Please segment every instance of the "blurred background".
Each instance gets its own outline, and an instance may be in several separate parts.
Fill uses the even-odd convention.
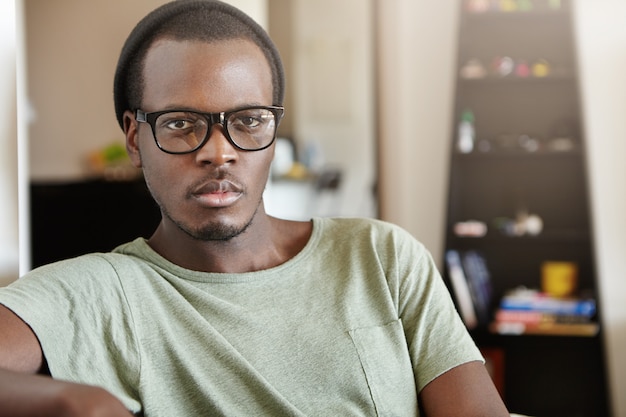
[[[456,135],[458,118],[455,100],[459,60],[461,0],[241,0],[230,2],[246,10],[269,30],[284,57],[288,78],[287,115],[281,127],[272,179],[267,187],[266,204],[269,212],[282,217],[307,218],[313,215],[371,216],[397,223],[425,243],[443,270],[452,140]],[[83,228],[101,226],[93,231],[112,230],[105,217],[115,212],[123,217],[112,228],[149,234],[155,209],[120,150],[124,138],[115,121],[112,103],[112,77],[121,45],[138,18],[164,1],[14,0],[0,3],[0,107],[0,283],[5,284],[54,255],[53,248],[78,241],[66,223],[69,205],[83,213]],[[626,123],[626,3],[622,0],[571,0],[580,97],[581,127],[586,144],[585,158],[595,261],[602,312],[612,415],[626,417],[626,308],[626,183]],[[147,211],[145,229],[140,229],[127,207],[133,206],[139,216]],[[100,245],[113,245],[114,241],[103,240]],[[526,3],[509,1],[505,5]]]

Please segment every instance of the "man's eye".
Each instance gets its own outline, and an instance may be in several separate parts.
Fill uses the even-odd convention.
[[[165,126],[170,129],[175,130],[182,130],[191,128],[193,125],[193,123],[187,120],[171,120],[173,121],[168,121]]]
[[[259,118],[251,116],[242,116],[237,118],[236,123],[244,127],[251,128],[253,128],[259,126],[262,122],[263,121]]]
[[[198,116],[190,112],[169,112],[161,115],[157,120],[156,127],[161,130],[178,131],[186,131],[193,128],[201,120]]]

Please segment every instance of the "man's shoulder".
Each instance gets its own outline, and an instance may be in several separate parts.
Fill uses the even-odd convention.
[[[73,275],[85,276],[96,274],[101,277],[104,273],[109,272],[114,273],[117,268],[124,265],[130,265],[137,262],[139,258],[135,255],[130,253],[130,249],[137,246],[136,242],[134,241],[120,246],[109,252],[97,252],[89,253],[39,266],[25,275],[28,276],[35,276],[44,275],[49,276],[60,275],[66,278]],[[120,248],[126,248],[126,250],[120,250]]]
[[[324,233],[349,233],[352,237],[364,234],[369,235],[374,235],[378,237],[387,236],[398,237],[401,239],[407,238],[414,239],[405,229],[398,225],[380,219],[360,217],[336,217],[332,218],[319,218],[317,223],[321,224]]]

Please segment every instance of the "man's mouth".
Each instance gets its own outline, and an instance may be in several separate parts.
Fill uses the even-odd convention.
[[[201,184],[201,185],[193,190],[191,194],[194,199],[203,205],[208,207],[215,208],[227,207],[233,204],[243,195],[243,191],[242,187],[228,180],[211,180]]]

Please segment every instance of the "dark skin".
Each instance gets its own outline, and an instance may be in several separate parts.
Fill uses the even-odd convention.
[[[201,271],[239,273],[271,268],[289,260],[303,248],[311,234],[311,222],[294,222],[273,218],[265,213],[262,196],[273,155],[273,147],[257,152],[241,152],[228,142],[220,126],[213,127],[209,141],[197,152],[184,155],[170,155],[162,152],[155,145],[149,125],[137,122],[130,111],[124,115],[127,149],[133,163],[142,169],[155,199],[161,207],[163,219],[149,241],[150,246],[164,257],[185,268]],[[248,105],[272,105],[272,81],[268,64],[259,48],[247,41],[235,40],[207,43],[187,41],[159,40],[152,46],[146,58],[144,95],[141,109],[147,112],[181,107],[206,112],[224,111]],[[102,389],[59,381],[37,375],[44,367],[44,356],[38,341],[31,328],[9,310],[0,305],[0,416],[130,416],[119,401]],[[450,370],[429,383],[418,395],[425,416],[505,417],[509,415],[482,363],[470,362]],[[221,193],[211,192],[207,184],[228,182]]]

